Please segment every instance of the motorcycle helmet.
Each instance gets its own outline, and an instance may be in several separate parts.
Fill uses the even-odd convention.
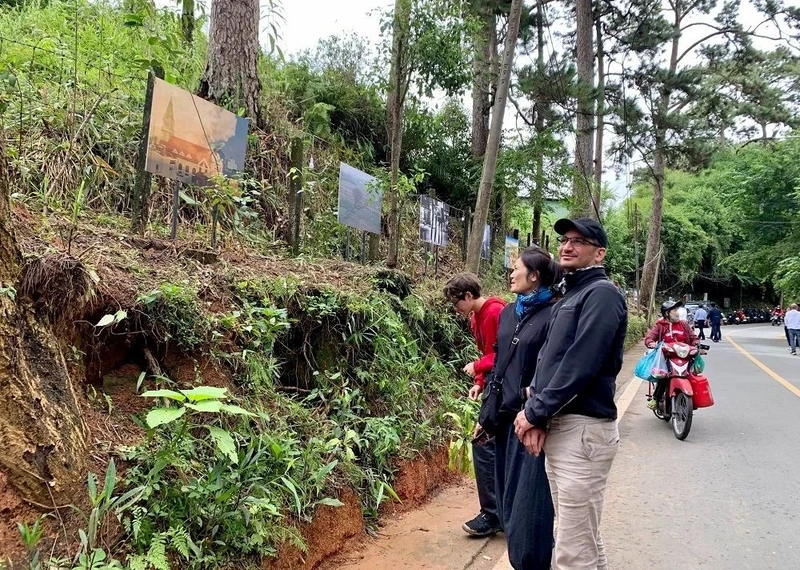
[[[664,302],[661,306],[661,315],[666,319],[670,318],[667,316],[672,309],[681,307],[685,304],[681,301],[675,301],[672,300]]]

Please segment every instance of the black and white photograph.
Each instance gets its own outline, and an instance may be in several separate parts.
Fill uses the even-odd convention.
[[[449,205],[443,202],[434,199],[429,196],[420,196],[420,221],[419,226],[420,240],[438,246],[447,246],[448,240]]]

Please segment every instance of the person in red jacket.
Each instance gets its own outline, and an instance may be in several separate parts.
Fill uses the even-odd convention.
[[[679,310],[684,304],[680,301],[667,301],[662,304],[661,310],[662,318],[658,320],[646,335],[644,343],[649,348],[654,348],[660,341],[685,343],[691,345],[698,344],[698,338],[693,329],[687,322],[680,319]],[[663,378],[657,383],[653,397],[648,403],[648,407],[655,409],[657,403],[667,386]]]
[[[668,301],[663,303],[661,308],[662,318],[657,321],[647,334],[645,338],[645,344],[648,348],[652,348],[659,342],[663,340],[669,340],[693,345],[697,344],[698,338],[693,329],[686,321],[680,320],[679,314],[679,310],[684,304],[680,301]]]
[[[454,276],[447,283],[444,289],[444,295],[452,303],[459,314],[470,317],[471,329],[481,355],[479,359],[464,366],[463,371],[475,381],[467,394],[471,400],[477,400],[485,387],[485,375],[491,371],[494,365],[497,334],[500,314],[506,303],[501,299],[494,297],[482,297],[481,284],[477,276],[471,273],[462,273]],[[464,531],[475,537],[483,537],[492,535],[502,530],[498,514],[495,490],[495,439],[477,429],[472,445],[474,467],[480,507],[480,512],[476,517],[462,525]]]

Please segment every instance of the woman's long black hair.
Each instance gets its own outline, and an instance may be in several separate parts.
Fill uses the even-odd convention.
[[[529,272],[537,272],[540,285],[550,288],[555,284],[560,282],[563,276],[563,272],[559,264],[552,258],[548,252],[538,246],[530,246],[521,252],[520,259]]]

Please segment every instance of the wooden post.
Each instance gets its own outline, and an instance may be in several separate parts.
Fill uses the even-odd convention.
[[[345,261],[349,261],[350,253],[350,249],[351,231],[349,225],[346,229],[346,237],[345,250],[344,257]]]
[[[149,72],[147,85],[142,127],[142,132],[139,144],[137,160],[137,168],[134,185],[131,197],[131,233],[143,234],[147,224],[151,180],[152,176],[145,171],[146,158],[149,139],[149,128],[152,106],[153,91],[156,77],[163,79],[164,73],[162,67],[156,67]]]
[[[539,244],[543,246],[544,246],[545,242],[546,234],[545,230],[542,230],[541,234],[541,238]]]
[[[639,292],[640,282],[639,251],[638,218],[638,207],[636,203],[634,203],[634,218],[633,222],[635,267],[635,288],[638,296]]]
[[[428,258],[428,248],[429,244],[425,241],[423,248],[424,265],[423,276],[427,276]]]
[[[467,256],[468,238],[469,238],[470,224],[472,213],[469,207],[464,214],[464,222],[462,244],[462,261],[466,261]]]
[[[291,160],[290,191],[289,201],[290,205],[290,234],[289,239],[292,250],[292,254],[295,258],[299,253],[300,239],[300,226],[302,211],[302,207],[304,150],[302,138],[296,137],[292,141],[290,162]],[[348,243],[349,241],[349,228],[348,230]]]
[[[215,205],[212,211],[212,217],[211,240],[211,246],[212,250],[216,250],[217,244],[217,236],[218,214],[218,205]]]
[[[171,231],[171,238],[174,242],[177,238],[178,219],[179,201],[179,192],[182,183],[175,180],[173,185],[172,208]]]
[[[527,235],[527,247],[530,247],[531,245],[532,236],[530,232],[528,232]]]
[[[434,254],[435,258],[434,267],[434,278],[438,277],[439,255],[439,246],[437,245],[438,246],[434,246]]]
[[[366,246],[367,238],[366,240],[367,232],[362,230],[360,260],[362,265],[366,264]]]

